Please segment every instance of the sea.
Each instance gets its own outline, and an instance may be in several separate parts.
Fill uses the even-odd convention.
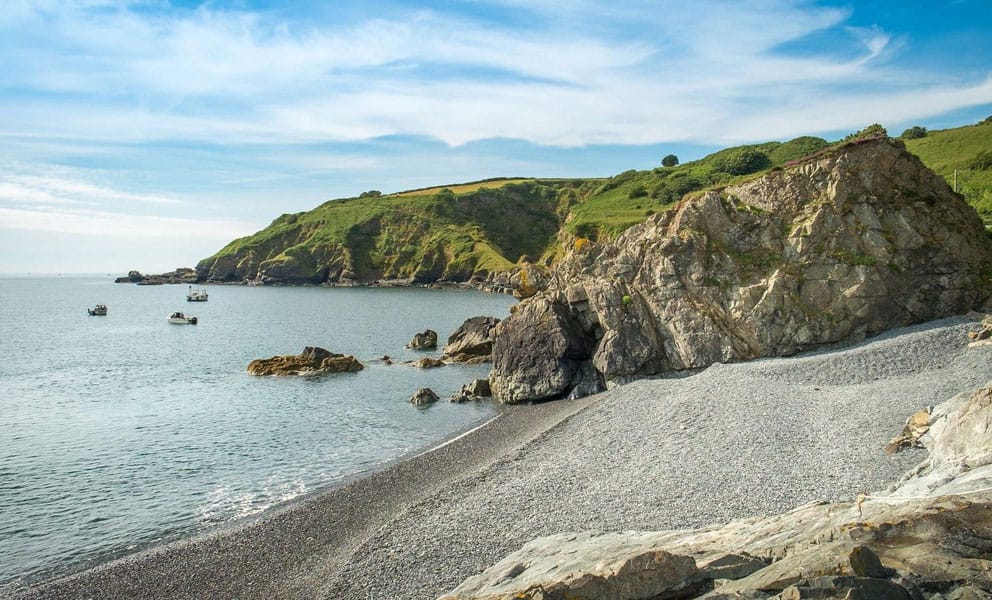
[[[444,400],[464,384],[488,374],[489,366],[452,365],[422,370],[403,363],[433,353],[404,348],[414,334],[429,328],[439,333],[439,347],[466,318],[483,315],[505,318],[515,300],[509,296],[472,291],[413,288],[366,288],[195,286],[209,292],[208,302],[186,302],[187,285],[141,286],[115,283],[108,276],[0,277],[0,591],[10,591],[153,546],[253,518],[274,507],[374,471],[492,418],[499,409],[491,400],[457,405]],[[251,359],[301,352],[305,346],[319,346],[334,352],[354,355],[367,367],[360,372],[306,377],[254,377],[245,372]],[[420,387],[431,387],[443,400],[427,407],[414,406],[407,400]],[[198,317],[197,325],[170,325],[165,317],[174,310]],[[86,310],[100,303],[108,306],[107,316],[89,316]]]

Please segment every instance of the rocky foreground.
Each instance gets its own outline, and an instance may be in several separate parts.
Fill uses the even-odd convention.
[[[992,381],[976,391],[962,393],[936,407],[930,414],[926,432],[919,441],[930,450],[930,458],[886,491],[859,494],[853,502],[815,502],[777,516],[745,519],[724,526],[685,531],[604,533],[600,532],[564,533],[535,540],[446,595],[440,600],[547,600],[580,598],[622,600],[669,598],[748,599],[778,598],[784,600],[818,598],[891,600],[930,599],[979,599],[992,597]]]

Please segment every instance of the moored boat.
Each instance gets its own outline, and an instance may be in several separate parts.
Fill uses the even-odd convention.
[[[189,290],[187,297],[187,302],[204,302],[208,300],[208,293],[203,289],[194,290],[190,285]]]
[[[198,321],[196,316],[188,316],[181,312],[176,311],[170,314],[167,318],[168,322],[172,324],[187,324],[196,325]]]
[[[93,308],[88,308],[87,311],[90,316],[107,316],[107,306],[103,304],[98,304]]]

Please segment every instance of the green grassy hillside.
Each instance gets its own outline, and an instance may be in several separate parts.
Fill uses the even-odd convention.
[[[462,281],[508,270],[523,261],[551,263],[560,254],[563,235],[604,242],[652,214],[668,209],[686,194],[756,176],[833,146],[819,137],[802,137],[786,142],[773,142],[729,148],[689,163],[643,171],[627,171],[607,179],[498,179],[417,190],[385,196],[370,191],[357,198],[329,201],[308,212],[282,216],[257,234],[234,241],[197,266],[199,277],[216,281],[243,281],[261,274],[272,283],[320,283],[352,280],[409,279],[418,282],[445,280]],[[957,189],[992,226],[992,118],[981,124],[933,132],[921,138],[906,140],[906,148],[952,184],[957,171]],[[851,136],[879,134],[878,125]]]
[[[905,141],[908,150],[916,155],[930,168],[945,178],[950,185],[954,186],[956,171],[957,190],[980,214],[988,227],[992,227],[992,166],[986,161],[983,165],[979,165],[979,155],[984,153],[992,159],[992,116],[981,123],[974,125],[951,129],[928,132],[925,137]]]
[[[578,191],[565,229],[573,234],[596,240],[612,238],[625,229],[644,220],[648,215],[665,210],[680,200],[684,194],[716,185],[722,185],[798,159],[827,147],[829,143],[821,138],[801,137],[785,143],[776,142],[727,148],[696,161],[672,167],[660,167],[650,171],[627,171],[595,185],[591,181]]]
[[[561,225],[555,211],[558,198],[557,187],[536,181],[527,182],[502,184],[496,189],[484,187],[459,195],[446,188],[429,195],[399,196],[375,196],[329,201],[308,212],[281,216],[260,232],[234,241],[197,266],[198,273],[215,281],[239,281],[254,277],[261,269],[271,280],[286,283],[320,283],[341,278],[365,281],[396,278],[430,281],[441,279],[463,280],[508,269],[520,259],[538,256],[551,244]]]

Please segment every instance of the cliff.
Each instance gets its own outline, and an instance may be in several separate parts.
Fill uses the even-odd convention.
[[[788,355],[821,345],[854,341],[891,328],[965,312],[987,302],[992,291],[992,242],[975,211],[899,142],[884,137],[851,141],[751,180],[687,196],[675,207],[627,230],[615,240],[601,245],[579,237],[551,275],[549,288],[519,305],[497,328],[491,382],[497,400],[512,403],[592,393],[609,384],[660,373],[704,367],[713,363]]]

